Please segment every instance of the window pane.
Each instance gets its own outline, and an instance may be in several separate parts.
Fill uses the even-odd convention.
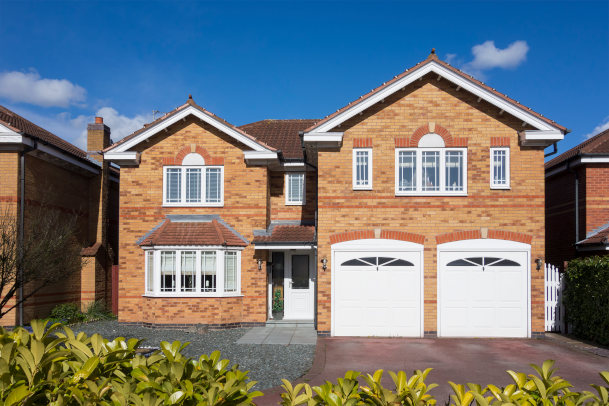
[[[399,151],[398,158],[398,191],[416,191],[416,151]]]
[[[423,173],[422,188],[423,191],[440,191],[439,182],[439,171],[440,151],[422,151],[422,169]]]
[[[493,185],[507,185],[507,178],[506,174],[507,166],[507,155],[506,150],[493,150],[492,164],[493,166]]]
[[[445,158],[445,171],[446,191],[463,191],[463,151],[446,151]]]
[[[206,192],[205,199],[206,203],[220,203],[221,201],[222,186],[221,181],[221,168],[206,168]]]
[[[237,252],[225,252],[224,277],[224,288],[225,292],[235,292],[237,289]]]
[[[303,203],[304,173],[292,173],[288,175],[288,188],[287,186],[288,194],[288,202],[293,203]]]
[[[154,252],[152,251],[146,251],[147,262],[146,273],[146,291],[150,292],[154,291]]]
[[[160,290],[163,292],[175,292],[176,288],[176,252],[172,251],[161,251],[161,285]]]
[[[166,201],[172,203],[180,202],[181,198],[181,168],[166,168]]]
[[[365,186],[369,185],[369,151],[356,151],[356,155],[355,157],[356,161],[355,166],[356,164],[356,183],[355,181],[356,186]]]
[[[196,265],[195,266],[196,255],[195,251],[183,251],[181,254],[181,292],[195,292],[195,287]]]
[[[292,255],[292,289],[309,289],[309,255]]]
[[[201,253],[201,292],[216,292],[216,251],[205,251]]]
[[[187,168],[186,171],[186,202],[191,203],[197,203],[201,202],[201,169]]]

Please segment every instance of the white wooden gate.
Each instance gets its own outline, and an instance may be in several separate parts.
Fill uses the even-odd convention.
[[[547,263],[545,265],[545,330],[549,332],[564,332],[564,307],[562,303],[562,293],[564,285],[563,276],[559,271],[558,267]]]

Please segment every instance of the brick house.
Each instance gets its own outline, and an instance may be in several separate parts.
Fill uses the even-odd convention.
[[[593,255],[606,255],[609,251],[609,203],[609,130],[605,130],[549,161],[545,164],[546,200],[546,261],[560,267],[564,267],[564,262],[577,257]]]
[[[82,257],[87,258],[81,271],[52,286],[46,287],[27,299],[24,304],[0,319],[0,324],[10,326],[28,322],[34,318],[46,317],[52,308],[59,304],[71,302],[79,304],[83,309],[93,301],[101,300],[111,305],[111,267],[118,253],[118,208],[119,174],[118,168],[110,168],[108,162],[104,162],[99,152],[110,144],[110,130],[99,117],[94,124],[88,124],[88,152],[82,150],[6,108],[0,105],[0,165],[2,172],[0,179],[0,203],[2,214],[9,213],[19,219],[23,206],[23,220],[26,224],[37,208],[77,216],[78,239],[83,242]],[[15,299],[9,305],[14,305]]]
[[[313,321],[319,334],[362,336],[488,336],[533,337],[544,333],[543,271],[540,267],[545,248],[543,173],[544,147],[563,139],[566,129],[438,59],[434,52],[425,60],[322,120],[265,120],[236,127],[200,107],[192,100],[103,151],[105,159],[121,165],[119,322],[169,326],[204,325],[209,327],[259,325],[278,315],[272,310],[274,292],[279,291],[284,304],[283,319]]]

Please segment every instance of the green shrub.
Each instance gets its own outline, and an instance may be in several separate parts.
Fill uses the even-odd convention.
[[[57,321],[62,321],[66,323],[73,323],[83,321],[85,318],[83,314],[75,303],[65,303],[55,306],[51,311],[50,318]]]
[[[99,300],[99,301],[92,302],[88,305],[86,310],[83,315],[84,315],[84,321],[87,322],[97,320],[107,320],[115,318],[115,315],[108,310],[104,301]]]
[[[237,364],[228,369],[229,361],[220,359],[220,352],[202,356],[197,360],[185,357],[180,353],[187,344],[162,342],[160,350],[147,357],[136,353],[140,340],[119,338],[109,341],[96,334],[89,337],[83,333],[75,335],[72,330],[58,323],[49,326],[46,321],[34,320],[31,324],[33,330],[31,334],[21,327],[9,332],[0,328],[0,404],[8,406],[46,404],[59,405],[157,405],[166,404],[189,405],[242,405],[253,404],[253,399],[261,393],[252,391],[255,382],[248,382],[247,372],[239,371]]]
[[[396,373],[390,371],[394,386],[393,390],[382,386],[381,381],[383,370],[378,370],[372,375],[368,374],[364,376],[354,371],[348,371],[343,378],[339,378],[336,384],[326,381],[324,385],[312,387],[304,382],[294,386],[288,381],[283,379],[282,405],[287,406],[305,405],[310,406],[324,405],[337,406],[372,405],[378,406],[401,405],[417,406],[436,405],[437,402],[429,392],[438,385],[424,383],[431,369],[423,371],[417,370],[409,379],[403,371]],[[570,391],[571,383],[555,375],[554,361],[548,360],[540,367],[533,365],[537,375],[507,371],[514,383],[501,388],[494,385],[483,386],[469,382],[466,386],[450,382],[453,391],[448,404],[452,406],[466,406],[475,405],[482,406],[509,405],[513,406],[562,405],[568,406],[587,405],[609,405],[609,372],[601,372],[600,375],[608,386],[604,387],[591,385],[597,393],[587,391],[579,392]],[[361,376],[363,384],[358,381]]]
[[[591,340],[603,345],[609,345],[609,299],[609,256],[603,257],[597,256],[570,261],[565,273],[566,285],[563,300],[566,309],[567,321],[572,328],[572,333],[581,338]]]

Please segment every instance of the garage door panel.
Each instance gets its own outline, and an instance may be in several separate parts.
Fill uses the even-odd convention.
[[[445,336],[517,337],[527,337],[528,312],[527,299],[528,280],[527,265],[528,254],[524,252],[492,251],[494,252],[465,251],[461,252],[439,252],[439,301],[440,335]]]
[[[333,301],[334,305],[334,335],[375,336],[420,336],[421,326],[421,272],[419,252],[374,251],[342,252],[335,252]],[[367,262],[368,266],[351,266],[363,261]]]

